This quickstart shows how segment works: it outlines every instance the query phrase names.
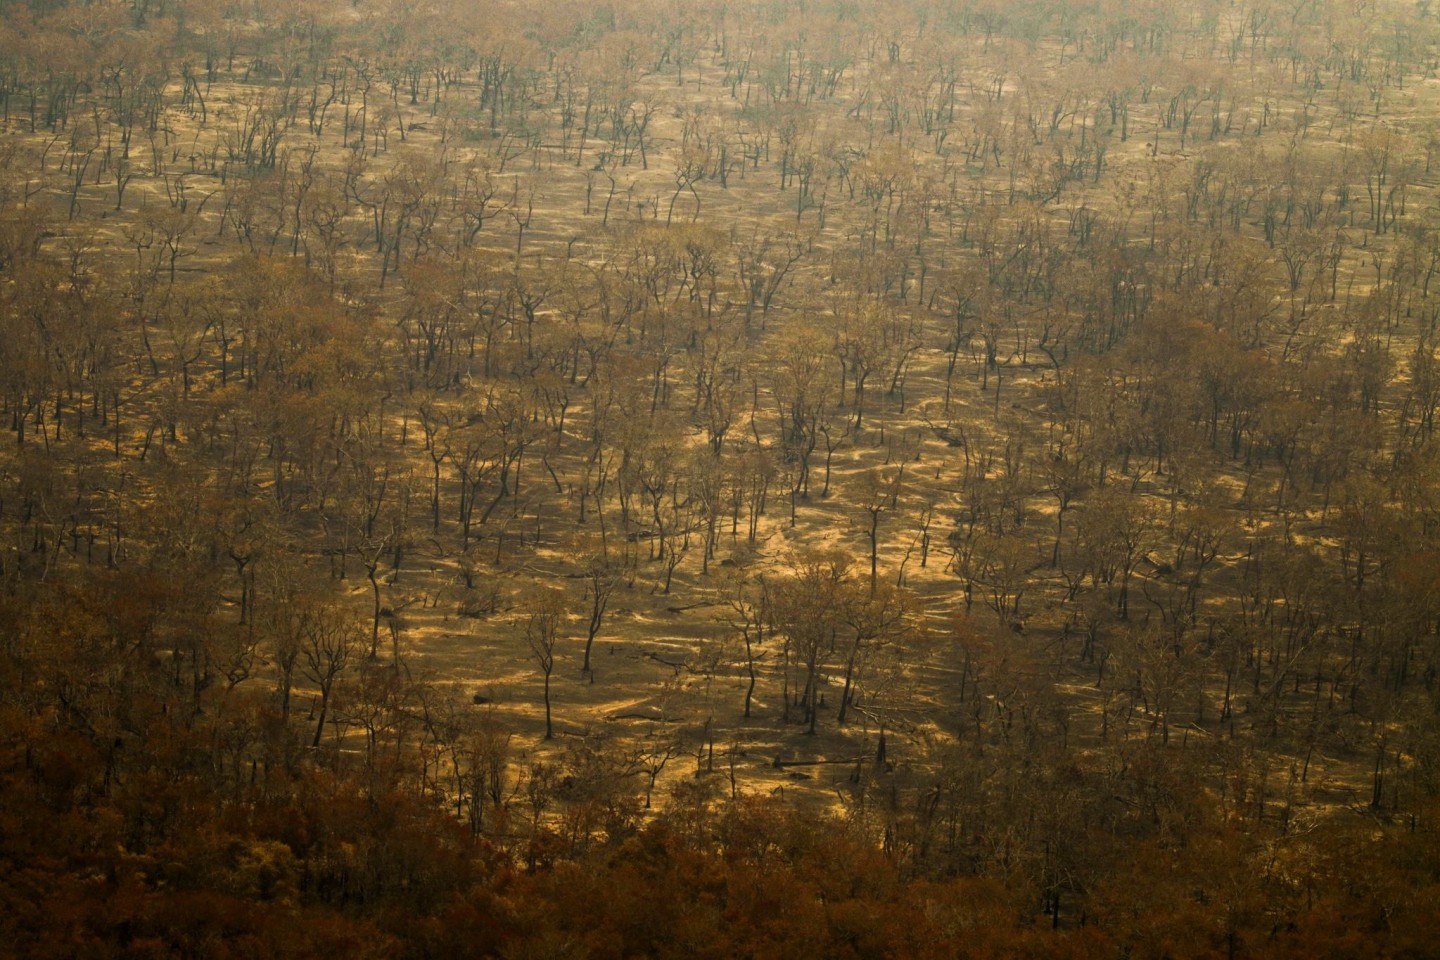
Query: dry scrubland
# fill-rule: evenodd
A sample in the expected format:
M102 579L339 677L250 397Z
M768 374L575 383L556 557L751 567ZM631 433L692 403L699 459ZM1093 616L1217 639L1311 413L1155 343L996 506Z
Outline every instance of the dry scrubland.
M1294 950L1346 927L1398 941L1424 916L1440 784L1440 447L1432 435L1440 391L1440 208L1440 20L1427 3L728 4L682 11L667 4L135 3L6 3L0 27L0 396L11 438L0 452L0 651L7 773L38 809L116 810L124 847L137 859L191 823L248 809L305 809L304 796L417 805L456 820L506 871L585 861L667 824L708 850L703 820L820 811L854 858L908 880L961 877L982 906L944 929L1044 919L1080 951ZM291 903L365 910L423 881L374 845L258 833L227 877L265 861ZM205 795L205 817L153 799L159 783Z

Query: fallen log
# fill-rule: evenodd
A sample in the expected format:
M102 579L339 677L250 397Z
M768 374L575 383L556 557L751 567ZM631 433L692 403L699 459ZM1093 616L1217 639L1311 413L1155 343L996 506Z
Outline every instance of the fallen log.
M643 656L670 667L674 670L677 675L685 668L686 664L682 661L673 661L665 659L656 653L647 651Z
M634 720L641 720L654 722L671 723L675 723L679 722L677 719L651 714L636 712L630 712L610 715L607 719L611 721Z
M777 756L772 763L772 768L783 769L794 767L846 764L851 764L868 760L868 756L862 755L857 757L795 761L785 761Z

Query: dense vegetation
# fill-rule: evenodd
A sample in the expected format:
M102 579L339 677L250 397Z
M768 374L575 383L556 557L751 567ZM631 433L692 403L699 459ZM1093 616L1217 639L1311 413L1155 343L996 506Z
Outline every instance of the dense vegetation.
M11 0L0 4L0 402L10 433L0 457L0 948L20 955L829 956L1418 956L1428 952L1440 869L1440 292L1431 289L1440 260L1440 19L1427 2L928 2L540 3Z

